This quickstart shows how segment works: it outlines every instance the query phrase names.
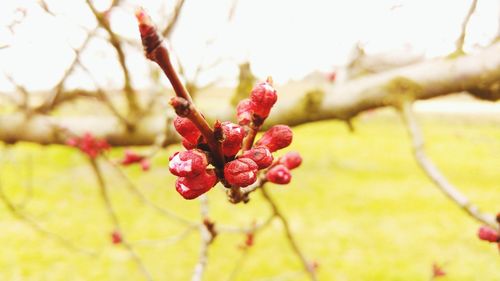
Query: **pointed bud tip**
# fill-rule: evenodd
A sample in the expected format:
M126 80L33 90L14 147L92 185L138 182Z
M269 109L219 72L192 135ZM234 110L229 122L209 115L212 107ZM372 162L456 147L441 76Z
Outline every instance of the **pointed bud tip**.
M135 11L135 15L137 19L140 24L147 24L149 22L149 18L145 11L142 7L138 7Z
M266 81L269 85L273 86L274 81L273 80L272 76L268 76L266 80Z

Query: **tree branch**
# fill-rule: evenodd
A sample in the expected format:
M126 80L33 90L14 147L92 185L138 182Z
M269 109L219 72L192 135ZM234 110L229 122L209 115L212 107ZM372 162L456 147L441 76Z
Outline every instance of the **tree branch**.
M278 124L297 125L320 120L335 119L347 120L364 111L375 108L399 104L402 99L428 99L463 91L474 90L479 84L493 91L500 80L500 41L476 54L461 56L455 59L434 60L367 76L330 86L318 103L313 103L313 107L305 111L304 104L309 98L306 94L296 97L290 96L286 101L277 104L274 111L266 122L266 126ZM115 118L96 117L66 118L39 117L26 120L17 114L5 116L0 116L0 140L9 142L24 141L43 143L61 143L61 141L53 136L51 128L43 125L43 118L47 118L63 127L67 127L78 133L89 131L97 137L106 138L112 146L136 145L151 145L155 140L158 134L165 132L164 116L153 116L142 119L135 124L137 128L134 132L129 132L120 125ZM210 120L235 120L234 108L228 106L206 111L206 118ZM166 145L180 141L172 126L168 126L167 131L172 138L166 140Z
M498 230L498 226L494 218L495 217L484 214L464 195L453 185L445 177L427 156L424 147L424 141L418 125L416 121L409 102L405 102L402 106L401 110L401 114L409 134L412 140L414 156L421 169L429 178L451 201L457 205L469 215L480 223L488 225Z
M128 190L138 198L141 202L143 204L151 208L156 211L160 214L179 223L189 226L196 226L200 224L191 221L167 209L161 207L149 200L139 189L125 173L120 167L111 161L107 158L103 158L116 170L120 176L126 183Z

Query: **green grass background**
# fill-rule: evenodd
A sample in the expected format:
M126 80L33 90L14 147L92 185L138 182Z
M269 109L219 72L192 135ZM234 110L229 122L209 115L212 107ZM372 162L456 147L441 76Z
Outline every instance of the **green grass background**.
M500 256L495 246L479 241L476 237L478 224L440 193L423 174L413 160L408 138L399 118L391 112L363 114L355 123L356 133L349 133L345 124L337 121L320 122L297 127L291 150L300 151L304 159L303 165L293 172L293 182L287 186L267 186L284 212L306 256L319 262L319 280L429 280L433 262L441 264L448 275L440 280L500 281ZM123 247L111 244L109 235L113 228L99 195L95 179L85 159L79 152L66 147L19 144L1 149L1 171L2 188L17 202L22 201L30 184L34 193L23 209L44 226L84 247L98 251L94 258L69 250L53 240L41 235L11 215L4 206L0 204L0 280L143 280L141 275ZM490 213L500 212L500 129L498 124L473 120L445 120L421 117L429 154L446 176L482 209ZM160 242L182 232L186 227L164 217L143 204L127 190L126 185L111 168L105 166L106 179L110 187L112 200L123 223L125 231L156 280L189 280L199 252L199 233L195 231L177 243ZM275 221L271 226L260 233L239 271L237 280L308 280L301 272L301 264L287 244L279 221ZM168 173L167 156L180 147L174 146L158 154L149 172L143 173L136 167L129 167L124 170L150 199L160 205L193 220L199 219L199 202L182 200L174 189L174 177ZM209 192L210 216L217 224L247 226L254 221L263 221L270 210L257 191L249 204L230 205L220 187ZM218 236L210 250L205 280L226 280L241 255L238 247L245 239L244 235L223 233ZM110 153L112 158L119 158L124 150L116 149Z

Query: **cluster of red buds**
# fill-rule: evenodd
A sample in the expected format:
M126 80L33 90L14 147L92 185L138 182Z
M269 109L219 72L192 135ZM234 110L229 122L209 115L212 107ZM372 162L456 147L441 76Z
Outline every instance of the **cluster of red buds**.
M130 150L126 150L124 155L124 159L120 160L120 164L124 166L130 166L128 165L138 164L140 165L142 170L144 171L148 171L149 170L151 165L149 160L146 156L142 155L139 154Z
M302 160L299 154L291 151L275 161L272 153L290 145L293 136L290 127L283 125L277 125L272 127L253 145L255 134L269 114L277 99L277 95L269 80L255 86L251 93L251 99L245 99L238 104L237 112L239 123L223 122L217 122L214 126L214 134L220 146L224 161L224 165L218 167L213 158L213 151L208 147L207 142L194 122L187 117L177 116L174 121L174 128L182 137L182 144L188 150L174 153L170 158L169 168L171 173L179 177L176 183L176 190L186 199L193 199L208 191L220 181L228 188L238 188L250 186L257 181L259 172L264 170L265 180L278 184L288 184L291 179L290 170L299 166ZM174 107L179 107L175 102L171 102Z
M490 243L493 243L497 244L499 251L500 249L500 231L493 228L489 226L481 226L479 229L477 234L479 239ZM496 217L497 222L500 227L500 213L498 213Z
M268 78L266 82L257 84L250 93L250 97L241 101L236 108L238 124L227 121L223 122L217 121L212 127L196 107L173 67L170 58L167 48L163 45L156 29L143 9L139 9L136 14L139 24L139 29L146 57L155 62L160 66L170 81L176 95L170 102L177 115L174 121L175 130L182 136L182 144L188 150L174 153L170 158L169 169L172 174L178 177L176 184L176 191L186 199L193 199L203 194L220 182L228 189L230 201L234 202L247 201L247 197L242 189L255 184L260 179L260 183L267 181L278 184L288 184L291 179L290 170L299 166L302 160L298 153L289 153L278 159L274 159L273 153L290 145L293 135L291 129L285 125L275 125L265 132L261 139L254 143L256 136L277 100L277 94L272 85L272 79Z
M73 137L69 138L66 142L67 145L78 148L89 157L93 159L107 150L111 148L105 139L96 139L93 135L89 133L85 133L82 137Z

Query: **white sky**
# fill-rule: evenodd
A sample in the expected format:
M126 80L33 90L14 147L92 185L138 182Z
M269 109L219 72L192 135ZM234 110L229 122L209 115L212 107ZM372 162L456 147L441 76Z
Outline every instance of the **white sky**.
M472 0L350 0L239 0L233 21L228 25L227 18L232 0L186 0L186 4L172 39L171 45L190 75L201 61L208 65L219 58L227 59L221 65L201 78L203 82L222 76L226 82L234 80L237 76L237 64L249 59L254 72L261 78L271 74L278 83L300 78L315 70L327 71L346 63L353 48L358 41L362 42L370 53L411 47L413 52L422 52L431 57L448 54L453 50L462 22ZM48 0L49 6L58 16L54 18L43 13L34 0L0 0L0 46L8 44L12 47L0 49L0 90L10 90L13 86L3 77L3 73L9 74L19 83L31 90L49 89L58 80L74 56L70 47L79 47L85 33L82 28L90 29L97 24L82 0ZM104 39L96 39L89 45L82 59L101 87L120 87L123 80L113 49L106 45ZM486 45L498 32L500 12L500 0L479 0L477 9L470 22L466 42L466 50L478 45ZM126 1L125 8L114 10L109 16L113 29L125 38L137 40L139 36L133 12L136 6L142 6L151 13L154 21L161 25L165 20L159 11L170 11L174 1L140 1ZM126 60L132 71L134 87L149 87L147 76L148 70L152 65L138 52L130 52ZM68 82L69 87L92 88L93 82L80 69ZM15 11L17 7L25 7L28 13L24 22L16 26L14 36L4 27L21 15ZM105 10L110 1L95 0L96 6ZM204 42L214 38L216 42L207 49Z

